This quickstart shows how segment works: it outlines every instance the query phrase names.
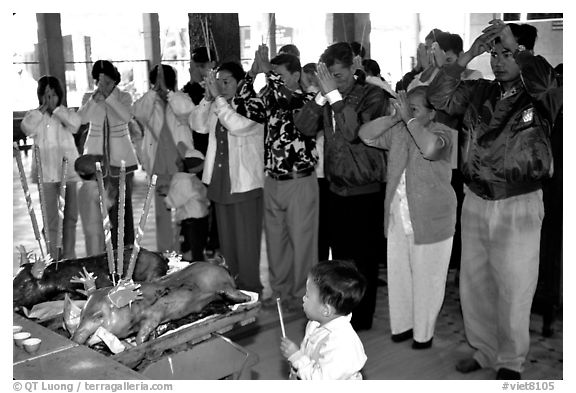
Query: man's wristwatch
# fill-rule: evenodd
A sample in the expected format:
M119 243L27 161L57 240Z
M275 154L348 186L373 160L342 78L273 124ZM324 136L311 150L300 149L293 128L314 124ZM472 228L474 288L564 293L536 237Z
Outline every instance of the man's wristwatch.
M519 53L523 52L527 50L525 46L520 44L519 44L513 54L514 59L516 59Z

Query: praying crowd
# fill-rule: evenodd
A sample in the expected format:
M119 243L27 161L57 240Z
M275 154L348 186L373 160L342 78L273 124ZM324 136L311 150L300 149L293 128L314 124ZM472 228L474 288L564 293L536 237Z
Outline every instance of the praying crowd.
M49 222L47 232L55 248L57 232L57 204L62 156L74 164L67 177L62 255L53 247L52 258L74 258L76 223L80 215L88 256L106 251L96 174L96 162L102 165L113 247L118 248L119 168L126 168L123 245L133 245L136 235L132 207L132 178L139 165L149 177L156 175L154 202L157 251L178 251L190 262L222 257L240 288L258 293L264 307L276 307L276 297L288 311L303 308L310 321L301 347L284 338L280 350L290 362L294 379L327 378L359 379L366 358L357 332L372 328L379 282L379 265L385 265L391 341L411 340L414 351L432 347L436 321L443 303L449 266L457 267L466 338L475 351L473 357L459 360L455 368L465 374L485 367L496 370L498 379L520 379L530 342L529 320L539 272L544 205L543 185L559 164L552 157L553 132L562 133L562 72L533 51L538 32L534 26L493 20L465 51L461 36L434 28L416 51L416 66L393 86L384 79L377 60L366 58L361 43L334 42L324 50L317 63L301 64L297 45L286 45L271 59L268 47L261 44L247 73L239 62L217 62L213 49L200 46L193 51L193 79L178 91L176 70L165 64L155 65L149 73L150 90L134 102L129 93L119 90L120 73L109 60L96 60L91 73L97 87L76 111L62 105L63 87L55 77L44 76L38 82L39 107L26 113L21 129L34 139L40 153ZM495 80L489 80L466 65L488 51ZM89 124L81 152L76 149L73 136L83 124ZM255 88L257 78L265 80L263 88Z

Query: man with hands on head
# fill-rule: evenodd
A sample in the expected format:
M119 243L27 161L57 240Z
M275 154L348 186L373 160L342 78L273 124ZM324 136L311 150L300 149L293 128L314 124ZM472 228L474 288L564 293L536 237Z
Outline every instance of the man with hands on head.
M317 155L315 144L316 133L309 135L303 134L294 122L294 118L304 105L314 97L313 93L303 92L300 86L301 66L298 57L288 54L281 54L268 61L268 48L262 44L256 52L254 62L238 95L246 101L247 117L257 122L264 123L264 159L265 163L264 196L264 225L266 236L270 273L270 282L274 298L279 296L288 308L299 308L299 300L305 292L306 278L308 271L317 262L318 232L318 186L315 170ZM259 73L266 73L266 85L257 95L253 88L254 77Z
M543 57L532 54L537 33L533 26L492 20L468 50L459 57L456 63L444 66L429 87L428 98L435 108L461 118L464 123L460 132L461 161L460 167L465 183L465 196L462 212L462 249L460 283L460 292L466 335L471 346L477 350L472 357L461 361L456 366L458 371L465 373L485 367L495 368L498 379L520 379L530 342L529 329L531 305L537 282L541 225L544 212L542 198L541 181L549 177L552 170L552 158L549 138L551 127L562 104L562 89L550 64ZM492 81L481 79L473 81L461 81L461 72L470 61L484 52L490 52L490 63L496 79Z

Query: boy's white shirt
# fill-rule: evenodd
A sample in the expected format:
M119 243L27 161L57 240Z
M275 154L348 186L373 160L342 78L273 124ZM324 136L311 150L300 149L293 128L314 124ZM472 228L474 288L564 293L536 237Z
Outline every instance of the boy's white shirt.
M309 321L306 327L305 336L299 350L292 355L288 359L300 379L334 380L339 379L363 379L360 371L365 365L367 358L361 340L350 324L351 314L340 316L321 326L319 322Z

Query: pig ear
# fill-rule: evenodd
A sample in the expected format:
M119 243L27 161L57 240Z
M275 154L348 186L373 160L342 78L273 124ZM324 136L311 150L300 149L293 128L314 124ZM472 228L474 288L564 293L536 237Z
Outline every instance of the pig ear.
M35 261L33 266L31 269L31 273L36 279L40 280L43 276L44 272L46 268L52 261L52 257L48 254L43 258L39 258L35 255Z

